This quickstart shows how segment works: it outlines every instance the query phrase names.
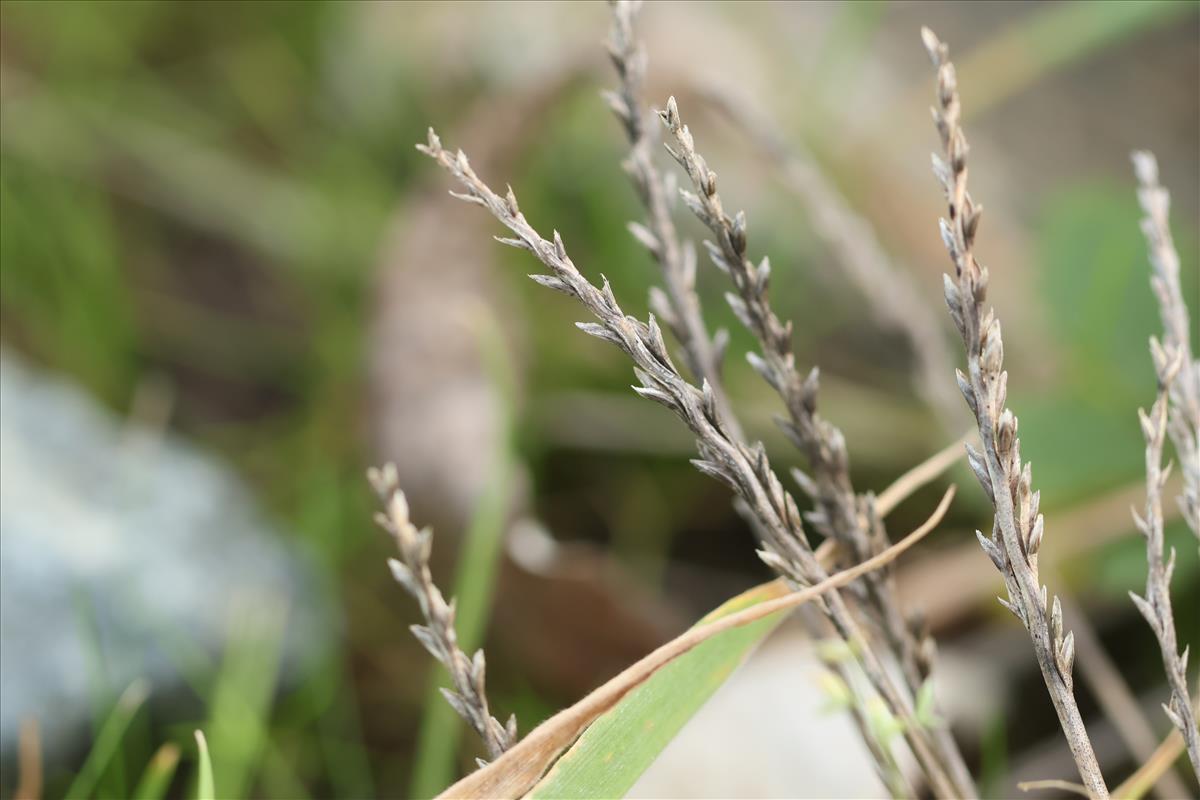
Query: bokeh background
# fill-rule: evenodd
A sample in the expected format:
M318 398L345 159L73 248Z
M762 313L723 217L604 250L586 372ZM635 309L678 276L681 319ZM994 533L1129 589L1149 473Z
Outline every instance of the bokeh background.
M407 631L417 612L384 566L391 544L374 525L365 467L395 459L418 520L435 525L437 580L460 595L465 640L487 643L493 708L530 728L736 592L769 578L725 492L687 465L691 442L671 416L629 392L630 368L619 352L572 329L580 309L523 278L535 265L491 241L493 221L445 196L449 181L413 149L431 123L493 183L511 182L536 226L559 229L587 275L607 274L625 310L644 316L655 269L624 228L640 211L620 168L625 142L597 93L614 82L602 45L609 19L604 3L3 3L0 7L0 362L3 368L2 796L37 778L43 795L130 796L148 774L171 796L193 796L196 727L208 734L220 797L426 796L472 764L475 746L429 692L442 676ZM794 322L798 363L822 367L822 411L847 433L856 486L876 490L965 431L968 416L931 409L912 385L913 354L873 311L759 142L715 110L713 93L736 97L774 121L772 132L809 157L872 228L924 301L908 313L935 318L957 355L940 297L939 191L929 169L933 77L916 32L927 23L952 45L968 117L974 194L987 208L978 244L1005 327L1011 398L1047 516L1047 574L1082 610L1161 737L1165 694L1154 639L1125 596L1144 582L1145 554L1127 510L1142 499L1142 445L1135 412L1154 398L1147 338L1158 331L1128 152L1153 148L1174 201L1172 220L1196 327L1200 152L1200 11L1195 3L652 3L643 14L651 103L675 93L732 206L747 209L753 254L772 257L775 307ZM1023 633L992 599L1000 587L971 532L990 523L982 491L959 469L960 496L943 528L899 569L903 595L930 615L948 669L942 696L984 790L1005 795L1017 779L1072 775ZM771 703L819 673L799 634L786 628L750 663L777 663L678 742L642 794L835 794L866 761L827 745L831 714L773 714ZM770 422L776 400L740 358L750 343L722 302L722 277L704 263L699 280L710 323L733 331L727 377L734 400L781 469L797 457ZM1168 539L1179 546L1175 608L1182 641L1200 641L1197 550L1175 515ZM1103 763L1115 778L1138 763L1087 690L1081 693ZM701 783L670 764L722 763L743 764L742 783ZM892 515L894 537L926 516L945 482L920 493ZM832 778L804 777L805 758L826 761Z

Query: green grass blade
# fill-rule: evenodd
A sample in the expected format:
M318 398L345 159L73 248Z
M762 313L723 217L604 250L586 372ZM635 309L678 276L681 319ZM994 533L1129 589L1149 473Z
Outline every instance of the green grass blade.
M197 800L215 800L215 784L212 763L206 739L201 729L194 732L198 750L198 759Z
M516 457L512 441L513 370L494 320L484 312L478 317L480 347L489 376L499 390L501 436L495 450L492 476L475 512L464 538L453 594L457 601L456 630L460 647L469 654L481 645L488 620L493 587L505 529ZM439 667L431 673L417 746L410 795L416 798L428 798L436 795L453 781L454 756L461 740L462 724L440 693L439 688L448 682L445 670Z
M323 756L324 774L328 776L334 795L342 797L366 797L375 796L370 762L363 740L361 712L353 696L340 656L331 656L329 665L325 668L329 677L335 684L334 699L316 721L318 738Z
M1029 12L993 32L971 50L963 50L955 60L959 86L970 86L970 101L963 111L965 118L980 117L1053 74L1069 68L1151 30L1177 23L1183 18L1196 13L1197 3L1172 0L1088 0L1080 2L1038 4ZM928 105L929 91L927 80L922 79L916 87L899 95L879 114L878 119L901 119L908 110Z
M206 729L212 756L222 767L216 788L222 798L239 798L248 794L269 748L268 722L279 673L287 611L282 602L247 596L237 600L231 610L232 628L216 681L208 697L209 717Z
M978 116L1055 71L1082 60L1106 48L1160 25L1164 25L1195 12L1196 4L1169 0L1120 0L1116 2L1083 2L1041 5L1009 27L992 36L976 49L958 60L959 85L972 86L971 114Z
M464 652L471 653L481 642L494 573L494 564L504 528L506 516L509 481L506 474L503 480L495 478L474 516L464 541L463 561L458 573L454 595L459 601L457 618L458 640ZM439 667L431 672L418 740L410 795L416 798L433 798L453 781L454 761L461 739L462 723L438 690L449 683L444 668ZM481 583L474 585L462 579L473 574L480 576Z
M802 91L811 96L817 96L826 104L837 102L836 96L855 84L863 67L869 62L871 43L883 22L889 7L887 0L861 0L860 2L841 4L833 14L830 27L821 44L811 67L807 70Z
M597 719L556 763L530 794L534 798L607 798L624 796L669 742L750 653L784 618L787 612L781 612L711 638L665 666L606 713ZM775 596L781 591L775 582L756 587L726 602L697 623L697 627Z
M144 679L137 679L121 695L114 708L100 728L92 748L65 796L69 800L81 800L92 795L100 778L119 750L121 741L133 718L148 696L150 686Z
M176 771L181 753L179 746L173 743L169 742L160 747L148 764L133 793L133 800L161 800L165 797Z

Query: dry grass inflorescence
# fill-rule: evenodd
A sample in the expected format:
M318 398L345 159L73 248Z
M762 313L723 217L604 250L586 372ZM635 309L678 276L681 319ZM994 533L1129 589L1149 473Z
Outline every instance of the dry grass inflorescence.
M766 256L756 268L746 256L745 214L725 215L716 188L716 175L698 154L672 96L660 120L676 141L676 148L667 147L690 179L696 192L684 191L680 195L715 237L704 243L713 264L733 281L737 293L726 296L737 317L758 340L763 354L747 353L751 365L781 395L790 417L779 421L782 428L807 457L813 477L796 469L793 477L818 507L805 518L825 539L840 542L849 562L860 562L881 551L889 541L872 495L857 496L850 482L847 448L842 432L816 414L817 368L803 378L797 373L790 343L792 323L783 324L772 312L767 295L770 267ZM632 31L639 3L616 2L608 50L620 79L620 91L604 94L628 135L632 150L625 166L645 207L646 225L633 223L630 229L660 265L667 290L651 292L651 308L669 322L693 371L710 383L732 434L740 438L740 427L721 383L721 359L728 335L722 330L710 344L695 288L695 248L679 246L668 203L671 188L650 159L648 130L639 92L647 60ZM918 694L932 667L934 644L920 623L904 619L887 571L881 570L865 577L866 606L886 638L881 644L901 667L909 704ZM934 754L960 794L973 792L969 772L952 738L944 730L934 733ZM857 703L852 711L889 784L901 781L883 746L875 740ZM894 707L906 702L872 659L865 661L869 680ZM801 565L771 564L779 574L795 579Z
M781 397L789 417L778 422L807 460L812 475L796 469L792 476L817 507L805 515L806 521L827 539L835 541L852 562L861 562L886 547L887 535L872 495L856 495L849 476L849 455L843 433L817 413L818 370L815 366L803 378L797 370L791 347L792 322L783 323L772 310L768 296L770 265L766 256L755 266L747 256L747 222L743 211L731 217L724 211L717 189L717 176L695 149L694 140L671 97L660 117L674 141L667 149L686 172L696 192L682 191L683 200L715 237L704 244L714 265L733 282L736 292L725 296L736 316L757 339L762 353L746 353L751 366ZM866 607L884 636L883 645L891 651L904 676L909 698L915 697L932 668L934 643L925 630L905 618L886 570L869 574L865 580ZM952 739L935 735L932 754L938 763L930 767L941 771L960 796L973 792L969 774ZM891 706L899 706L905 701L869 657L862 662L872 684ZM839 621L832 620L839 634L844 634ZM787 565L775 565L782 573Z
M1200 367L1190 354L1188 312L1181 293L1179 260L1168 226L1169 194L1158 183L1158 165L1152 153L1134 152L1133 160L1140 186L1138 196L1146 216L1142 222L1153 269L1151 283L1159 305L1164 329L1162 340L1151 337L1150 348L1158 383L1157 397L1149 413L1138 411L1146 447L1146 501L1143 515L1133 514L1138 530L1146 537L1148 569L1145 594L1130 596L1150 626L1159 642L1171 697L1162 708L1182 735L1193 767L1200 776L1200 737L1187 683L1188 648L1179 653L1169 588L1175 563L1175 550L1164 560L1162 492L1170 470L1162 468L1163 448L1169 429L1184 476L1184 492L1179 501L1184 517L1194 534L1200 537L1197 491L1200 486L1200 437L1196 434L1200 419Z
M485 209L511 233L499 242L528 252L547 269L529 277L581 304L593 319L576 324L583 332L617 346L633 363L635 393L668 407L695 437L697 470L731 487L737 507L759 539L759 555L794 591L820 586L809 598L866 679L871 692L849 705L883 782L894 795L974 796L978 790L948 726L918 709L935 667L933 638L904 609L896 596L889 564L895 555L883 519L895 500L890 491L886 503L855 489L850 479L849 450L843 433L817 412L818 370L799 371L792 349L793 323L779 318L769 299L770 261L749 259L746 215L726 212L716 180L672 96L659 113L668 151L686 175L688 187L677 192L673 178L656 165L652 119L640 96L648 59L634 32L638 2L615 2L608 47L619 85L603 95L622 127L630 148L624 164L645 214L629 228L660 269L663 289L652 289L646 321L624 313L607 278L594 283L577 267L557 230L545 237L528 222L511 187L498 193L475 173L466 154L446 148L432 129L420 149L459 182L458 199ZM967 148L956 76L945 45L926 28L922 39L938 73L934 116L943 149L932 161L948 205L940 231L954 268L944 281L945 300L966 352L966 371L957 371L957 384L976 422L980 445L966 444L966 459L995 509L992 531L977 538L1005 582L1008 598L1000 600L1027 629L1037 662L1087 795L1106 798L1108 789L1074 694L1075 636L1064 627L1062 605L1039 577L1038 556L1046 528L1029 463L1022 461L1017 417L1008 407L1001 322L986 304L990 275L974 256L981 211L968 192ZM1145 596L1133 598L1159 640L1171 695L1165 707L1200 775L1195 715L1187 687L1187 651L1179 655L1169 593L1174 556L1164 556L1162 498L1166 472L1161 466L1167 437L1174 443L1185 478L1181 507L1194 532L1198 527L1200 372L1188 345L1188 318L1179 281L1179 265L1167 224L1168 199L1151 155L1135 154L1155 294L1161 306L1164 334L1150 346L1158 379L1158 399L1141 418L1146 444L1147 504L1135 521L1146 539L1149 564ZM429 575L430 533L413 527L393 469L370 475L386 509L379 522L394 538L401 556L391 564L396 578L417 600L427 624L412 627L417 638L449 671L455 690L445 692L447 700L481 737L492 760L516 744L515 718L503 726L491 715L484 689L484 655L466 656L455 643L453 602L446 603ZM677 194L713 237L704 243L710 261L733 284L726 301L758 345L747 361L780 397L787 414L777 420L808 465L791 476L814 507L804 514L776 472L762 443L748 441L721 375L728 333L710 334L696 287L696 249L680 237L672 217ZM863 711L869 701L881 702L915 760L916 772L902 770L889 742ZM844 257L872 260L864 273L881 271L878 246L842 246ZM674 658L705 636L692 632L692 639L661 651ZM938 356L929 356L918 367L924 379L933 380ZM915 343L928 336L928 326L915 326L909 335ZM682 370L672 355L666 331L680 347ZM809 531L832 543L818 553ZM525 777L487 786L527 787ZM554 738L541 726L526 741Z
M1006 406L1008 373L1003 370L1003 345L1000 321L991 309L984 310L990 275L974 256L974 243L983 209L973 202L967 188L967 141L961 125L961 108L954 66L948 57L948 48L927 28L922 30L923 41L937 69L937 104L933 114L943 147L943 157L933 156L933 167L948 202L948 219L939 221L943 240L954 266L955 276L945 275L944 291L951 318L962 337L967 356L967 372L956 372L960 389L978 424L983 450L967 445L968 462L996 511L991 535L976 532L982 547L1004 578L1009 600L1000 600L1028 629L1041 672L1085 786L1091 794L1106 798L1108 791L1073 693L1074 636L1063 628L1061 601L1049 594L1038 573L1038 554L1044 535L1044 518L1039 512L1040 494L1032 489L1031 465L1021 460L1017 416Z
M473 657L467 656L458 645L455 627L455 604L453 599L448 603L433 581L429 565L432 549L433 531L428 528L418 530L410 520L407 499L399 487L396 468L390 464L380 469L372 469L368 476L386 511L377 515L376 521L395 541L400 558L388 560L392 575L418 602L426 625L411 625L411 631L429 653L446 667L455 689L441 689L445 699L482 739L491 758L498 758L517 740L517 722L514 714L504 725L491 715L486 694L485 681L486 664L483 649L477 650Z

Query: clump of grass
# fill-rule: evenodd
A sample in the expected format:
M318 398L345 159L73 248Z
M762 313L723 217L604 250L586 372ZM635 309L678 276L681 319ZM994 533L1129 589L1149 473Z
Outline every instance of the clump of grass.
M727 335L709 335L695 286L695 250L680 239L671 216L672 181L654 165L646 115L639 98L647 59L633 32L638 2L614 2L609 52L619 77L618 90L604 93L631 146L624 165L645 210L644 221L629 228L661 268L665 289L651 291L651 313L645 322L623 312L607 279L595 285L577 268L557 230L547 239L527 221L510 186L502 196L475 174L465 153L448 150L432 129L419 150L452 175L464 190L455 197L485 209L513 234L497 241L533 254L549 272L529 275L535 282L574 298L595 318L577 327L620 348L634 364L635 392L669 408L697 440L696 469L727 484L761 541L760 558L793 587L832 586L826 566L810 542L805 523L836 545L837 558L862 581L851 588L878 634L864 629L845 596L831 589L816 604L878 696L870 698L887 722L888 735L879 735L862 708L852 708L882 778L897 796L914 793L887 744L896 733L903 735L930 790L938 797L974 796L975 788L956 743L932 711L933 640L903 614L887 570L862 570L890 550L882 517L895 501L858 493L851 482L846 437L817 411L818 369L801 374L792 351L792 323L778 317L769 300L770 262L748 258L746 214L725 212L715 173L699 153L673 96L659 114L672 143L667 148L691 182L680 196L714 238L704 244L711 260L734 285L726 301L757 341L759 351L746 354L751 366L778 393L789 413L779 423L809 463L809 472L795 471L795 481L814 502L814 510L803 515L773 469L762 442L748 442L720 379ZM955 273L944 277L944 297L966 351L967 369L957 371L958 387L975 419L982 446L966 445L967 461L995 509L991 535L975 534L1003 578L1008 597L1000 600L1023 624L1083 783L1078 789L1096 798L1109 794L1074 694L1074 635L1064 627L1062 604L1041 582L1037 562L1046 526L1028 464L1021 459L1017 416L1008 407L1000 321L986 303L989 273L975 258L974 245L982 210L967 192L967 151L955 70L945 45L926 28L922 40L937 70L937 101L933 114L943 150L932 162L946 197L949 214L939 227ZM1162 558L1162 449L1169 430L1190 480L1180 504L1196 530L1197 410L1200 406L1200 368L1190 359L1186 310L1178 285L1178 263L1166 225L1167 199L1150 156L1135 157L1165 332L1163 344L1151 343L1160 390L1151 414L1143 414L1148 492L1145 516L1137 518L1151 561L1145 598L1134 598L1159 638L1173 696L1167 711L1195 758L1196 724L1186 689L1186 655L1178 656L1168 593L1173 559ZM379 521L397 540L402 558L391 562L395 576L419 601L428 625L412 628L427 649L450 668L456 691L445 691L448 701L484 739L493 760L516 742L515 719L506 728L490 715L484 689L482 651L471 660L456 647L452 603L447 605L428 574L430 533L413 528L393 469L370 476L389 510ZM672 361L659 317L681 345L690 379ZM537 732L506 758L507 763L535 744ZM900 682L892 676L889 660L899 668Z
M716 396L707 380L699 388L683 377L669 355L663 333L652 313L646 323L623 313L607 280L597 287L583 276L570 258L560 235L555 231L552 239L543 238L527 221L511 188L501 197L474 173L465 153L448 151L431 129L427 143L417 147L458 179L465 191L454 196L486 209L516 236L510 238L498 237L499 242L533 253L552 274L532 274L532 280L575 298L599 321L576 323L582 331L616 345L632 359L640 385L634 385L634 391L671 409L695 435L700 458L691 462L702 472L727 484L751 512L764 539L760 557L773 569L798 586L810 586L829 578L806 534L797 505L774 472L762 443L747 445L732 435L718 410ZM840 593L830 593L820 606L839 636L860 651L860 663L902 728L905 738L940 797L961 795L939 757L929 731L916 717L912 701L895 684Z

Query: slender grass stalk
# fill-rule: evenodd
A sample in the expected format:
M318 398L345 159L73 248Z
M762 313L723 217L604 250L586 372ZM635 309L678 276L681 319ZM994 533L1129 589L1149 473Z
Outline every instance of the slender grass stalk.
M623 165L645 210L644 223L630 223L630 231L656 261L663 276L665 291L654 286L650 293L650 307L665 322L682 346L684 360L693 376L706 381L732 438L745 442L741 425L729 402L722 378L724 351L729 341L728 332L722 329L710 339L695 286L696 254L692 242L680 243L672 218L670 206L676 195L673 182L655 167L647 113L641 96L647 61L646 51L634 34L634 25L642 0L617 0L611 4L613 22L607 48L620 81L618 90L602 94L621 123L631 148ZM893 796L911 796L914 792L895 767L894 760L873 734L862 710L866 699L856 697L849 707L851 715L873 757L878 774ZM847 687L858 685L852 678L852 664L841 661L829 666L838 673ZM735 503L735 509L755 528L754 516L743 503ZM806 614L803 618L813 635L821 635L818 619Z
M759 342L761 352L746 355L753 368L781 395L790 417L779 424L808 459L813 476L795 471L797 483L817 503L818 509L805 517L822 534L841 543L855 561L865 560L877 546L881 528L868 529L872 501L859 502L850 482L848 452L842 432L819 416L815 407L819 372L815 367L803 378L797 370L791 347L792 323L778 319L767 296L771 269L766 257L756 267L747 256L746 218L743 211L730 218L717 191L716 175L695 148L693 136L681 118L674 96L670 98L661 116L674 141L668 149L690 177L696 192L682 191L684 201L713 234L714 240L704 242L715 265L730 278L737 291L726 296L732 310ZM907 671L920 675L916 644L905 634L903 620L897 619L896 606L880 601L881 583L875 579L871 607L876 610Z
M432 797L451 781L460 732L450 711L456 712L479 734L492 760L516 743L517 731L515 715L503 726L490 714L484 683L486 666L482 649L478 649L485 630L506 522L513 470L511 407L514 394L510 363L492 319L481 314L480 343L485 363L500 391L503 435L494 449L493 476L479 502L465 537L455 584L455 597L448 605L433 580L428 567L433 533L428 529L418 531L409 520L407 502L399 488L396 470L392 464L368 474L389 513L376 516L379 523L396 541L402 558L389 561L394 576L418 601L427 625L412 625L412 632L431 654L447 668L454 690L441 689L442 675L433 674L418 741L411 792L414 797ZM469 658L464 651L474 649L475 655Z
M454 689L441 689L442 695L454 710L473 728L483 741L490 757L494 759L507 750L516 739L516 719L512 716L504 726L490 714L485 688L486 662L481 648L471 658L460 648L455 626L457 612L455 599L447 603L432 579L429 564L432 547L432 529L418 530L411 522L406 498L398 485L398 476L394 465L389 464L381 469L371 469L368 475L388 512L377 515L377 521L396 541L401 558L388 560L395 579L418 600L426 625L411 625L412 633L430 653L447 667Z
M843 270L858 289L879 324L905 338L915 360L910 379L915 393L932 409L949 432L957 426L961 408L954 390L943 379L954 362L947 338L934 317L920 312L927 306L915 279L889 256L871 223L852 209L848 201L810 152L786 142L777 122L716 87L706 89L705 96L773 163L776 176L800 201L814 229L836 257Z
M205 734L200 730L195 730L194 735L198 750L198 766L196 800L215 800L216 796L213 765Z
M230 632L218 672L208 696L208 720L205 726L206 743L213 757L221 766L216 789L220 797L243 797L251 791L269 748L269 716L279 676L288 612L283 601L252 597L238 599L230 614Z
M1149 760L1144 763L1131 775L1113 790L1112 796L1118 800L1137 800L1150 790L1171 768L1175 762L1185 751L1183 738L1178 730L1172 730L1157 748Z
M111 712L102 724L85 761L64 796L69 800L82 800L93 794L104 771L117 754L123 737L134 717L149 695L149 684L142 678L133 682L120 696Z
M513 368L494 319L482 309L476 319L479 323L479 342L485 368L497 388L501 436L494 449L492 476L479 500L463 540L454 586L456 604L455 627L459 647L465 651L477 650L483 643L508 515L516 457L513 448L513 406L515 394ZM431 675L414 758L414 772L410 788L410 795L417 798L434 797L453 780L454 758L460 739L461 729L450 706L446 704L441 688L444 676L440 669ZM515 741L515 718L510 718L514 732L511 738Z
M1187 312L1179 285L1179 264L1167 225L1168 194L1158 185L1156 161L1150 153L1136 153L1134 159L1142 189L1138 194L1147 215L1142 224L1149 242L1154 273L1152 283L1160 305L1165 330L1163 342L1151 337L1150 348L1158 383L1156 399L1149 413L1139 409L1139 418L1145 443L1146 499L1143 514L1133 513L1135 524L1146 540L1148 570L1144 596L1130 592L1130 597L1155 634L1171 692L1169 701L1162 708L1183 737L1193 769L1200 781L1200 738L1187 684L1188 648L1179 653L1169 587L1175 564L1175 549L1164 558L1164 528L1162 494L1169 471L1162 468L1163 450L1169 426L1178 436L1175 443L1184 466L1185 490L1180 505L1190 525L1195 525L1195 487L1189 485L1195 477L1196 465L1187 463L1197 458L1195 424L1188 418L1194 411L1200 415L1200 372L1192 373Z
M1074 637L1063 625L1060 601L1055 597L1049 603L1047 589L1039 580L1037 555L1043 539L1044 520L1038 509L1040 495L1032 490L1030 465L1021 461L1017 417L1006 407L1007 373L1002 370L1003 350L1000 323L991 309L984 312L989 273L976 261L973 248L982 208L975 205L967 190L967 142L960 124L961 110L955 71L946 46L927 28L922 29L923 42L937 70L937 106L932 110L945 158L933 155L933 167L947 197L949 221L941 220L941 234L956 272L944 277L945 300L966 348L968 373L958 372L959 387L978 424L983 452L967 444L968 461L996 510L992 536L976 531L980 544L1004 578L1009 599L1000 601L1019 618L1030 634L1038 664L1084 785L1095 797L1107 797L1109 793L1073 694Z
M1146 442L1146 501L1143 514L1134 513L1135 524L1146 539L1148 567L1145 592L1142 597L1131 591L1130 597L1153 631L1159 644L1164 667L1171 693L1168 703L1163 704L1164 712L1184 738L1193 769L1200 781L1200 737L1187 686L1188 647L1179 653L1170 595L1170 584L1175 564L1175 551L1172 547L1169 557L1164 558L1162 491L1168 472L1162 468L1162 453L1167 424L1167 393L1179 370L1180 360L1178 352L1169 360L1156 340L1152 340L1159 380L1159 394L1149 413L1139 410L1142 429Z
M13 794L14 800L40 800L43 792L43 764L39 729L36 717L30 717L22 720L19 730L18 751L18 782Z
M656 287L650 291L650 307L669 328L682 347L685 361L694 379L708 381L727 426L737 438L744 439L740 424L731 409L722 381L722 364L729 337L723 328L710 338L695 287L696 253L691 241L681 242L671 216L671 205L675 197L674 186L656 167L648 111L643 107L642 90L647 62L645 49L635 36L634 23L642 5L641 0L617 0L611 3L612 23L607 48L619 80L619 90L603 92L603 96L622 126L630 145L630 151L623 165L645 210L644 223L630 222L630 231L658 264L663 277L665 291Z
M1081 609L1067 596L1061 596L1065 622L1071 626L1075 634L1078 667L1090 693L1104 712L1136 762L1144 763L1152 759L1158 743L1155 733L1133 692L1123 679L1117 666L1103 647L1096 632ZM1161 776L1156 794L1165 800L1188 796L1189 792L1181 778L1172 771Z
M135 800L161 800L165 797L176 771L181 755L181 748L173 742L167 742L157 750L148 763L132 795Z
M1162 345L1165 352L1177 354L1180 362L1177 376L1172 380L1167 394L1169 406L1168 428L1184 477L1184 491L1179 503L1185 519L1195 535L1200 539L1200 361L1195 360L1191 349L1189 316L1180 281L1180 261L1169 227L1170 195L1159 183L1158 165L1153 153L1138 151L1132 157L1139 182L1138 199L1145 213L1141 225L1147 240L1152 268L1151 284L1159 306L1163 327Z
M1017 783L1018 789L1024 792L1042 790L1056 790L1085 797L1090 796L1086 787L1079 783L1057 779L1045 779L1041 780L1025 781Z

